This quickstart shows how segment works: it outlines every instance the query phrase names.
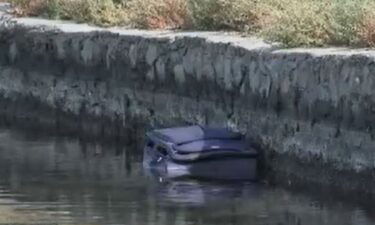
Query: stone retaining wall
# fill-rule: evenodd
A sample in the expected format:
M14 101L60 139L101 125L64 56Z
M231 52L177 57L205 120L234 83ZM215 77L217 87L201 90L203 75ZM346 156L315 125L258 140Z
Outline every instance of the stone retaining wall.
M35 120L42 124L66 125L60 114L74 119L70 126L89 131L98 130L97 134L126 135L120 131L136 125L142 130L151 128L196 123L230 127L244 133L262 148L266 167L278 177L292 181L301 179L372 192L375 182L373 174L375 170L375 52L371 50L329 49L281 49L275 44L271 44L252 38L243 38L233 34L215 33L181 33L169 31L157 32L130 30L101 29L88 26L34 19L12 19L7 21L3 20L0 26L0 106L2 115Z

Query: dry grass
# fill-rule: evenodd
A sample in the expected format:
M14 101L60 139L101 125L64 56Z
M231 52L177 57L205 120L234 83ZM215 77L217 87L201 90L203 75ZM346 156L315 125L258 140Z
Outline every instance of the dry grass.
M367 10L365 14L358 30L359 36L360 42L361 40L362 45L370 47L375 47L375 11L371 10Z
M289 47L302 46L323 46L330 45L353 46L375 46L375 3L371 0L91 0L8 0L15 5L17 14L21 16L43 16L51 18L71 19L80 22L85 22L103 26L125 25L138 28L153 29L182 29L219 30L234 30L257 35L269 40L280 42Z
M305 45L312 46L321 46L329 41L330 26L326 18L330 15L327 11L327 3L318 0L314 2L310 0L283 0L277 1L265 0L264 4L264 8L268 8L268 15L266 20L261 25L261 35L270 40L281 42L288 46L301 46Z
M44 12L46 8L47 4L47 1L45 0L11 0L12 3L16 6L15 9L15 13L19 16L37 16Z
M257 1L255 0L233 0L229 1L225 0L189 0L189 6L195 27L199 29L210 29L208 30L222 29L242 31L249 31L255 29L260 19L260 13Z
M49 0L55 2L53 6L49 10L50 14L58 18L76 20L74 21L91 23L102 26L111 26L124 25L128 23L128 18L127 11L120 6L119 4L115 4L112 0L102 0L98 1L88 0Z
M165 29L188 28L191 26L191 22L186 0L131 0L127 5L128 11L130 12L129 15L134 26L142 28L153 29Z
M124 25L129 23L126 9L119 3L116 3L112 0L9 0L15 7L15 13L20 16L41 16L56 19L70 19L79 22L85 22L103 26L107 26Z

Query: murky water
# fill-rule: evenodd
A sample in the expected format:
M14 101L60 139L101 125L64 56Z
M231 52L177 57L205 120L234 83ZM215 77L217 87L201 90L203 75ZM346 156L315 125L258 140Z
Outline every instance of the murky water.
M295 193L279 188L250 183L225 183L191 180L164 180L157 177L147 176L143 171L141 165L141 150L134 147L120 147L108 144L93 144L69 138L50 137L26 134L14 131L0 130L0 223L35 224L123 224L131 225L154 224L166 225L170 224L235 225L239 224L256 225L344 225L348 224L359 225L375 224L375 210L371 210L371 204L349 203L328 197L319 197L315 195Z

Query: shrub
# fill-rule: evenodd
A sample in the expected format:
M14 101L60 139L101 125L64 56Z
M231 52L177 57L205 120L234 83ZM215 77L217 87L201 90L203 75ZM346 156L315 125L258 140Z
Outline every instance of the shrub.
M192 16L194 27L198 29L211 30L218 29L222 29L242 31L248 31L254 29L258 21L258 8L255 0L233 0L229 1L225 0L189 0L189 7Z
M359 32L360 24L363 18L365 11L366 7L369 5L369 1L365 0L333 0L331 7L329 12L331 17L330 23L332 24L330 29L332 33L330 43L336 45L348 45L357 44L359 41Z
M187 6L187 0L132 0L127 4L126 4L129 11L130 12L131 22L134 26L140 28L163 29L168 29L185 28L190 27L190 21L191 21Z
M265 0L265 4L269 11L268 18L266 19L267 23L262 23L261 35L270 40L280 42L290 47L301 46L322 46L330 39L330 27L328 19L329 15L327 11L327 4L325 1L301 0Z
M128 18L127 11L121 7L121 5L115 3L111 0L95 0L97 1L89 0L53 0L58 1L60 17L64 19L71 19L79 22L83 22L92 23L98 25L104 26L123 25L128 23Z
M16 6L16 14L23 16L38 16L43 15L49 18L59 19L58 18L74 20L80 22L86 22L104 26L122 25L128 23L127 16L127 11L122 6L122 0L118 0L117 4L112 0L10 0L10 2Z
M16 6L15 11L16 14L20 16L37 16L43 13L46 9L47 5L47 1L45 0L10 0L10 3L14 4Z
M366 10L362 18L361 23L358 29L359 43L363 46L375 47L375 4L371 4Z

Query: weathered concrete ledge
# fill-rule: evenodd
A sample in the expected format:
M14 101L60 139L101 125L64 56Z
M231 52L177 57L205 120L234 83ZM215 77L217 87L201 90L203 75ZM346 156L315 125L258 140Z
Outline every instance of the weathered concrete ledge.
M120 139L126 134L122 131L131 128L135 123L142 132L145 128L193 123L228 126L241 131L263 148L267 168L280 178L287 180L307 180L319 183L332 184L350 189L373 192L375 185L375 51L369 50L333 49L279 49L277 45L266 43L260 40L219 33L185 33L165 31L160 32L131 30L104 29L64 22L21 18L2 21L0 27L0 111L2 118L21 119L54 126L64 126L101 135L117 135Z

